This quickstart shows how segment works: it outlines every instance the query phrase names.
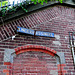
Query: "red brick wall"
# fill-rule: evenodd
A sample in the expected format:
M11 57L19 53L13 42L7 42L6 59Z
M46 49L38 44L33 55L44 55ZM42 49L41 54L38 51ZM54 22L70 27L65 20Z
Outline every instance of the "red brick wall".
M3 61L4 55L4 50L2 49L0 49L0 75L1 75L5 74L3 73L3 69L7 68L6 67L5 65L4 67L4 59Z
M0 40L8 39L2 42L0 42L0 48L1 60L0 64L1 66L0 71L1 75L5 75L7 74L3 73L3 69L4 69L8 68L2 64L4 63L3 58L4 56L3 55L4 51L3 50L7 48L7 49L11 49L16 48L19 46L21 46L29 44L38 45L42 45L48 47L57 51L58 52L64 52L65 56L66 66L65 64L64 70L68 71L64 74L67 75L73 75L75 74L74 69L73 60L70 47L69 46L69 41L68 32L71 31L75 30L75 9L68 7L58 6L54 6L56 7L48 8L47 10L47 8L37 12L35 12L29 15L25 16L22 17L16 20L16 19L11 21L7 23L5 23L5 25L0 27ZM8 37L15 35L15 31L17 26L33 29L41 31L53 32L57 37L53 38L40 37L36 37L34 38L33 36L27 35L17 35L13 41L11 38ZM15 59L14 62L16 62ZM16 59L18 58L17 56ZM45 54L44 55L45 57ZM38 62L38 59L37 60Z

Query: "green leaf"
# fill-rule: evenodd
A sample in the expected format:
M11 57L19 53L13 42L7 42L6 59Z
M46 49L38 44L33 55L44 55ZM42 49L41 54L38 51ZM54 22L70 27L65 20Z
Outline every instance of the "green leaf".
M34 4L37 4L35 1Z
M30 0L33 1L34 3L34 0Z
M43 5L43 2L41 2L41 5Z
M62 2L63 4L63 0L59 0L61 4Z

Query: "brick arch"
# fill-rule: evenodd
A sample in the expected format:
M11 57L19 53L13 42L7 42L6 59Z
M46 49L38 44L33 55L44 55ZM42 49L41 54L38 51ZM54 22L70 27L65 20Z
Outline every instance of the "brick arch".
M34 51L43 52L48 54L52 56L55 56L57 53L55 50L51 49L48 47L37 45L25 45L27 46L22 46L14 49L16 54L18 54L29 51Z
M26 71L26 69L25 70L22 70L22 72L24 73L24 72L26 73L29 72L29 73L37 73L38 74L38 70L40 70L39 73L42 75L45 73L45 75L50 74L51 75L50 73L52 72L49 71L49 68L47 68L47 66L48 65L46 61L42 61L43 59L41 59L41 61L37 57L35 57L34 58L32 57L32 58L30 58L32 60L32 62L29 61L27 61L27 63L29 64L28 66L30 66L30 68L29 67L25 66L25 68L31 69L33 67L33 69L37 68L38 70L33 70L33 71L29 70ZM44 46L40 46L40 45L25 45L25 46L18 47L14 49L15 50L15 53L16 55L20 55L26 52L29 52L30 51L42 52L49 55L54 57L56 55L57 52L54 50ZM12 64L13 66L11 66L11 67L15 68L15 67L18 68L16 65L16 64L18 64L17 61L15 61L16 59L14 59L13 64ZM53 69L55 69L54 72L56 72L58 74L58 68L57 65L54 66L52 62L52 65L53 65ZM12 70L11 74L13 74L15 70L15 74L17 72L16 69ZM27 65L26 62L24 61L25 63L22 64L24 69L24 65ZM20 60L20 59L23 60L23 59L22 59L23 57L19 59L19 58L17 58L18 60ZM20 63L23 63L19 61L19 65L20 65ZM34 64L34 68L32 64ZM41 66L41 70L40 70L40 66ZM32 63L31 65L30 63ZM56 63L57 63L57 60ZM40 65L40 66L37 65ZM21 71L18 71L21 72ZM54 75L54 74L51 74ZM44 63L46 63L44 64ZM44 69L42 70L42 69ZM43 70L45 70L43 71ZM34 75L36 75L34 74ZM24 54L25 55L25 54ZM26 56L25 57L26 57ZM31 56L30 56L31 57ZM25 59L25 58L24 58ZM53 59L53 58L52 58ZM27 59L26 59L27 60ZM15 64L14 64L15 63ZM40 64L39 64L40 63ZM38 66L38 67L37 67ZM43 66L43 67L42 67ZM56 69L57 69L57 70ZM53 71L53 70L52 70Z
M55 50L51 49L49 47L41 46L40 45L25 45L25 46L21 46L14 49L8 49L5 51L6 55L5 57L4 65L6 65L7 66L7 69L5 69L2 71L7 74L6 75L10 75L11 72L13 72L11 71L12 70L12 66L13 66L13 57L16 54L17 55L21 53L27 52L27 51L38 51L38 52L43 52L48 54L52 56L56 56L57 59L56 59L58 61L57 63L57 66L58 66L58 75L60 74L60 75L63 75L64 73L66 73L66 70L63 69L65 67L65 63L63 62L65 60L61 58L63 57L63 53L60 52L57 52ZM59 62L59 58L60 58L61 63ZM7 52L9 52L9 56L8 56L8 53ZM8 59L8 61L6 59ZM9 50L7 51L7 50ZM10 56L10 57L9 57ZM10 66L10 67L9 67ZM11 75L12 75L12 74Z

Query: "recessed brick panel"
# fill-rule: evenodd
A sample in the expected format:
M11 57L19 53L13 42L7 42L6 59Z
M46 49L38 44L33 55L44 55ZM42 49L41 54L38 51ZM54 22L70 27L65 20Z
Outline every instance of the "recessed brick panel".
M12 68L12 71L13 75L22 74L22 75L24 74L27 75L25 74L37 75L35 74L40 75L55 75L54 73L55 71L56 75L59 75L58 74L58 70L56 62L56 58L44 53L39 52L35 52L29 51L31 52L26 52L18 55L12 60L14 60Z

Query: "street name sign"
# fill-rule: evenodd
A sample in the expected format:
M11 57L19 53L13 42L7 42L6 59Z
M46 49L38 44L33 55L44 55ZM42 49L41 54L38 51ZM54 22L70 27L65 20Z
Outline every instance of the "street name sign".
M39 36L50 37L54 37L54 33L47 32L39 31L34 32L36 31L34 30L21 27L16 27L18 28L17 31L17 32L24 33L32 35Z

